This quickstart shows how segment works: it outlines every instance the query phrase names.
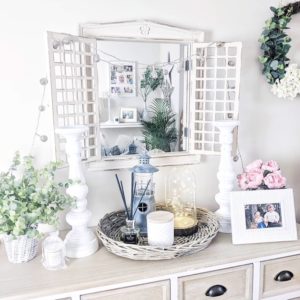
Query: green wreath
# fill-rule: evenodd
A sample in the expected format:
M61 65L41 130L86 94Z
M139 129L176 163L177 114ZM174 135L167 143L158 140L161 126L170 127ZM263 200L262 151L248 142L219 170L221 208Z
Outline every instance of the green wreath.
M287 55L291 45L290 46L291 38L283 31L289 28L287 26L291 19L291 16L300 12L300 1L278 8L272 7L270 8L274 15L272 18L266 21L266 25L259 40L261 44L261 48L263 51L263 55L258 58L263 65L263 73L266 77L269 84L273 84L279 81L285 77L286 69L289 65L289 59Z

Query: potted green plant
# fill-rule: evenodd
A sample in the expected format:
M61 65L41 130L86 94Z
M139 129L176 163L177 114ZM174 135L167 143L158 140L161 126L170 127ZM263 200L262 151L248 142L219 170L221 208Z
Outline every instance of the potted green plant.
M63 210L73 202L72 198L64 193L63 189L68 185L55 180L54 176L59 163L55 162L51 162L42 168L38 169L33 165L33 156L27 156L22 159L17 152L8 171L0 174L0 234L2 234L9 261L14 263L25 262L30 260L35 257L37 253L38 239L40 236L38 229L38 224L43 223L54 225L58 223L58 212Z
M171 152L171 143L176 143L178 139L178 136L175 124L176 122L176 114L172 112L171 108L169 103L163 99L156 98L153 102L150 107L150 112L152 116L150 121L142 120L143 128L142 132L143 134L147 150L159 149L165 152Z

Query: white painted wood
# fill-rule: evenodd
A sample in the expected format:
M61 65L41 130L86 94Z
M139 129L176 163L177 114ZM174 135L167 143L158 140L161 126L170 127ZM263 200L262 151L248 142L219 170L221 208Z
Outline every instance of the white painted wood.
M221 285L225 287L226 291L219 299L242 300L252 300L252 265L246 265L244 266L224 269L206 273L181 277L178 280L179 288L178 286L179 294L178 299L182 300L197 299L206 299L206 292L213 286L217 285Z
M145 20L140 21L132 21L109 23L88 23L80 25L80 35L87 37L95 37L101 39L122 39L153 40L167 40L175 42L181 42L194 41L196 42L203 41L204 35L203 31L196 30L183 28Z
M35 299L46 300L73 297L74 300L78 300L80 295L99 292L171 279L171 300L177 300L177 282L176 278L220 270L253 264L259 264L263 261L267 261L300 254L300 241L278 243L266 244L232 245L230 235L220 233L208 248L196 254L171 260L161 261L135 261L115 256L107 252L104 247L93 255L80 260L71 260L68 267L64 270L53 272L45 270L40 262L40 256L28 263L16 266L9 263L5 255L4 248L0 246L0 298L6 300ZM296 297L299 291L289 292L285 295ZM254 296L257 292L254 286ZM276 300L286 298L282 296ZM260 278L254 278L254 282Z
M191 154L188 152L172 152L170 153L164 153L157 155L151 154L151 164L157 167L168 166L184 165L199 164L201 160L201 155ZM101 160L102 161L92 162L87 165L89 171L119 170L117 169L131 168L138 163L138 156L134 155L130 156L126 155L127 156L110 157L106 157Z
M176 275L172 275L170 276L171 286L171 300L177 300L178 298L178 277Z
M239 122L234 120L226 120L224 121L215 121L214 125L220 132L221 154L217 177L219 181L219 186L218 184L219 192L215 196L215 200L220 205L219 209L215 212L219 218L220 226L220 232L231 233L231 222L230 199L230 194L233 189L236 176L233 167L232 154L233 132L234 128L239 125Z
M162 281L138 285L106 291L101 292L86 294L81 295L81 300L131 300L135 299L150 300L170 300L170 280Z
M96 39L83 38L67 34L48 32L48 44L50 71L54 128L74 126L75 125L84 125L89 128L82 142L82 159L90 161L94 160L99 157L100 153L98 145L97 128L99 122L98 107L98 89L97 66L94 57L96 53ZM56 135L55 139L56 155L58 160L66 161L65 150L64 152L65 140Z
M69 165L69 177L73 182L67 190L67 194L76 199L76 205L66 216L67 223L71 225L72 229L66 236L65 240L66 252L66 256L73 258L78 258L88 256L92 254L98 250L98 240L95 235L87 226L91 216L91 212L87 208L87 201L88 187L85 182L81 164L81 159L80 155L81 151L80 141L88 128L83 126L76 126L72 127L56 128L56 133L62 136L66 139L66 152Z
M264 298L281 295L289 292L300 291L300 255L295 255L297 256L292 256L273 260L267 261L262 262L261 274L261 278L262 284L260 290L260 294L262 298ZM280 282L274 280L275 276L280 272L286 270L287 270L293 273L294 275L292 279L288 281Z
M256 261L254 262L253 263L253 300L259 300L260 298L260 290L261 280L260 273L261 263Z
M220 150L219 133L213 125L214 122L229 119L238 120L239 93L241 61L241 52L242 46L241 42L224 43L222 42L213 42L211 43L193 43L193 55L191 78L192 85L191 92L191 132L190 147L194 153L213 154L219 154Z
M142 128L143 126L142 124L138 122L136 123L111 123L103 122L102 124L101 122L99 127L102 129L111 129L115 128L119 129L126 128Z

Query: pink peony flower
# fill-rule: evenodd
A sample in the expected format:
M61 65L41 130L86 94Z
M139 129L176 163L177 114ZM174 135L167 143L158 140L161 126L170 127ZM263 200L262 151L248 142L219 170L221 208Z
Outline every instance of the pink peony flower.
M286 178L282 176L279 172L274 172L276 173L269 173L264 179L264 184L270 189L277 189L282 188L286 186Z
M256 160L251 163L250 164L246 166L246 172L250 172L254 170L256 171L256 170L260 169L263 163L262 160L258 159L260 160Z
M262 170L258 169L256 169L256 170L238 175L238 181L240 188L244 190L249 189L257 189L263 182L263 174Z
M257 189L263 182L263 174L262 170L258 169L247 173L248 183L248 188L251 189Z
M248 188L248 184L247 173L244 173L240 174L237 176L238 182L239 185L242 190L246 190Z
M263 169L261 170L264 170L272 172L277 171L279 170L279 166L277 162L273 160L269 160L271 161L268 161L264 163L263 164L261 168Z

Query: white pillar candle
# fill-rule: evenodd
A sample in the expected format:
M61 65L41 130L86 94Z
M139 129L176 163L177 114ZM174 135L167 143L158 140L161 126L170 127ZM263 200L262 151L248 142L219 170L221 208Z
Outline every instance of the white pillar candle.
M174 217L173 213L165 211L155 211L148 214L147 217L148 244L152 246L159 246L164 247L171 246L174 242Z

